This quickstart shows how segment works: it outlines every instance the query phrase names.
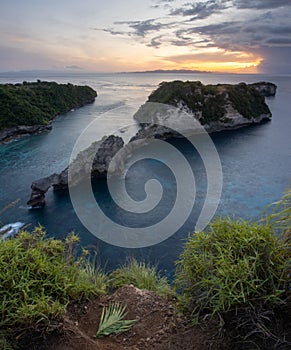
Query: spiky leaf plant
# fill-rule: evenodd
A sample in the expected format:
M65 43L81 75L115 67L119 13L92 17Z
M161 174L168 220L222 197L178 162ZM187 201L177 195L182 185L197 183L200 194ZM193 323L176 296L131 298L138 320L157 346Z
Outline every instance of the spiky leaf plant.
M102 312L98 330L96 336L98 338L112 334L117 334L128 331L133 325L137 320L124 320L127 314L126 310L126 306L119 303L112 303L106 308L105 306L102 310Z

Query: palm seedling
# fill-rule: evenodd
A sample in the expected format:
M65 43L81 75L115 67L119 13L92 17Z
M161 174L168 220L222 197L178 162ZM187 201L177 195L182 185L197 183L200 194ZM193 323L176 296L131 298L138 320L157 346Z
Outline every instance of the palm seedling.
M100 337L105 336L112 334L117 334L128 331L132 327L136 320L124 320L127 314L126 310L126 306L122 305L118 303L113 303L107 307L103 307L100 321L99 326L96 337Z

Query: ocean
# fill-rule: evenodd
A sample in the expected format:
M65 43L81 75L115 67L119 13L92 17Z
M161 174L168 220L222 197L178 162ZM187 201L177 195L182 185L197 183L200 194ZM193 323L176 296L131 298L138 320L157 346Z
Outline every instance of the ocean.
M46 196L46 206L40 210L31 210L25 205L30 195L30 186L33 180L61 171L67 166L74 146L79 136L86 131L97 140L116 132L127 141L139 129L133 119L133 114L160 82L175 80L198 80L206 84L270 81L278 85L277 96L265 99L273 115L271 122L236 130L212 134L211 138L216 148L221 162L223 179L220 201L215 215L254 220L258 219L266 205L279 199L285 190L291 186L291 76L200 74L152 74L148 73L112 74L48 74L24 76L16 74L0 75L0 83L42 80L85 85L89 85L97 91L98 95L94 103L57 117L53 122L53 129L49 133L26 137L0 146L0 209L17 200L17 204L0 213L0 222L4 224L19 221L26 223L30 229L39 224L44 226L49 237L63 238L69 233L73 231L80 236L82 246L86 246L102 265L111 270L125 261L127 257L135 257L155 264L171 278L173 274L175 262L182 250L185 240L193 231L205 199L207 184L204 164L199 155L190 143L181 139L171 140L170 144L182 153L193 169L197 190L195 203L185 203L185 208L191 206L189 216L178 230L160 243L145 248L125 248L106 243L89 232L76 215L68 192L54 192L50 190ZM149 227L160 221L169 214L174 204L177 187L174 174L161 162L154 159L144 159L133 165L126 177L126 188L129 195L136 201L143 200L145 196L145 183L151 179L157 179L164 191L163 197L158 205L148 213L130 213L116 205L112 199L105 180L100 180L93 184L95 198L102 210L115 222L129 228ZM88 211L96 204L90 201L85 204ZM105 236L107 227L99 222ZM84 147L88 145L84 139Z

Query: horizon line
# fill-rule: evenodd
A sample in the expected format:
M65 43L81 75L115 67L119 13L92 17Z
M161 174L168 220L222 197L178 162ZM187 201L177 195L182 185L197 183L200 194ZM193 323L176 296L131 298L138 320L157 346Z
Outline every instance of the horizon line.
M50 74L69 74L73 75L92 74L176 74L174 73L181 74L216 74L221 75L225 74L230 75L279 75L277 76L284 75L291 75L291 73L283 73L269 72L265 73L261 72L257 73L248 73L232 72L210 71L195 70L183 69L156 69L152 70L132 71L95 71L83 70L85 71L80 70L72 71L74 70L48 69L29 69L27 70L20 70L0 71L0 75L23 74L39 74L43 73Z

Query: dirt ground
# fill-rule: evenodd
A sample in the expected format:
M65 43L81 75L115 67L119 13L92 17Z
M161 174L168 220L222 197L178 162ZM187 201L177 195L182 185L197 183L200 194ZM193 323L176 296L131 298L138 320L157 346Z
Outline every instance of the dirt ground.
M179 314L175 300L167 300L149 291L141 290L131 285L118 289L113 295L102 297L86 303L70 305L66 316L61 325L61 331L55 332L40 342L35 343L32 337L22 349L53 350L195 350L202 350L267 349L291 349L287 346L275 347L275 344L270 345L270 343L257 347L251 343L236 343L233 326L228 330L219 326L220 320L211 318L206 315L203 325L189 327L189 320ZM99 339L95 337L98 327L102 308L115 301L127 306L127 319L136 319L137 321L129 331L118 335L112 335ZM290 321L289 325L285 324L285 328L291 327Z

